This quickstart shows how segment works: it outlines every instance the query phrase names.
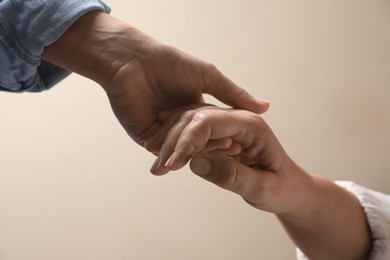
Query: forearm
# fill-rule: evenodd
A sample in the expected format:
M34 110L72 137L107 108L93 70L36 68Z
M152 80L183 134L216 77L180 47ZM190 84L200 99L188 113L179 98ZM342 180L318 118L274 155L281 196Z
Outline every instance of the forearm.
M43 59L53 64L91 79L95 81L105 88L110 80L120 68L134 57L141 46L150 39L150 38L133 27L112 16L102 12L90 12L82 17L67 30L56 42L45 48L43 55Z
M368 226L365 214L359 202L356 197L346 190L340 187L331 181L315 175L311 175L313 179L313 187L311 194L316 202L315 204L306 204L305 209L301 214L295 213L292 215L278 215L279 219L289 235L295 243L305 254L310 259L367 259L371 250L372 244L370 230ZM311 210L305 212L309 208Z
M38 92L49 89L58 82L68 75L68 72L61 69L49 63L42 61L42 55L44 48L59 39L69 27L86 14L92 11L110 12L110 8L101 0L85 0L81 1L75 0L53 0L49 1L43 0L5 0L0 2L0 58L1 62L0 89L15 92L22 92L27 91L34 92Z

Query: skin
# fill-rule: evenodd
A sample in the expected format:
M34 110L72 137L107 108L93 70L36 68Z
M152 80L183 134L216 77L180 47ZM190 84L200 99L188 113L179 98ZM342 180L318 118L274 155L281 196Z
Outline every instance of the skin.
M274 212L296 244L312 259L366 259L371 245L369 231L362 209L354 196L330 181L304 171L289 158L265 122L255 114L265 112L269 103L257 100L224 76L212 65L159 42L124 22L104 13L92 12L83 17L68 29L63 36L51 45L46 47L42 56L46 61L96 81L106 92L114 112L118 119L131 138L159 157L151 170L156 174L163 174L169 171L178 169L191 159L191 169L205 179L240 195L250 204L258 209ZM248 110L253 112L219 110L203 108L203 112L199 114L195 111L172 113L163 111L172 111L186 105L203 104L203 93L210 94L230 106Z
M248 111L224 109L213 107L199 107L169 113L164 116L167 122L171 120L176 122L171 128L163 145L157 162L151 169L152 173L159 175L165 174L171 170L176 170L182 168L189 160L192 171L204 179L239 195L252 206L260 210L274 213L296 245L311 259L368 259L372 244L370 230L364 212L355 196L333 182L315 174L309 173L298 166L287 154L265 121L258 115Z
M207 93L215 97L230 106L249 110L258 113L264 113L268 108L268 102L257 100L222 74L215 66L185 53L173 47L163 44L122 21L102 12L90 12L80 19L68 29L60 39L45 48L42 58L53 64L91 79L101 85L106 92L115 115L130 137L151 152L157 154L170 126L162 124L158 116L161 111L173 110L184 105L197 104L203 103L202 94Z

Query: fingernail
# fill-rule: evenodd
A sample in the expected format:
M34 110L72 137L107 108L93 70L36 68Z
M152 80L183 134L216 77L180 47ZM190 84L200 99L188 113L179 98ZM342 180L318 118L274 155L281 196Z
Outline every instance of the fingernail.
M205 176L210 174L212 166L211 161L205 158L201 157L197 157L193 159L191 163L191 167L192 171L196 174Z
M166 174L170 172L170 171L167 167L163 166L160 166L155 173L156 176L161 176Z
M165 167L172 168L172 167L176 160L177 155L175 151L169 158L166 163L165 166Z
M157 157L155 161L150 169L151 172L153 173L156 169L160 161L160 157Z

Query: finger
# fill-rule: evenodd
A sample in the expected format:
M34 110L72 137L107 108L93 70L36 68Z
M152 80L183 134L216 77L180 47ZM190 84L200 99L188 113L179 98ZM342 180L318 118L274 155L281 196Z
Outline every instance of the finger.
M217 185L222 188L233 192L241 196L250 203L257 204L262 204L263 202L265 192L268 186L276 180L277 176L271 173L272 172L263 171L249 167L233 159L233 158L215 153L208 154L196 155L190 162L190 167L193 172L204 179Z
M213 65L209 65L207 70L203 71L204 83L205 81L203 92L207 93L213 96L224 103L234 108L238 108L248 110L257 113L263 113L267 111L269 107L269 102L264 100L257 99L251 95L245 90L237 85L232 81L225 76Z
M221 139L213 140L209 140L209 141L201 152L204 153L220 150L221 151L226 150L230 148L232 144L232 139L230 138L223 138Z
M223 138L225 139L213 140L209 141L205 147L201 152L203 153L214 152L218 152L223 154L232 155L238 155L241 150L240 144L233 143L231 138ZM155 175L163 175L167 173L170 169L164 165L164 162L168 160L169 149L173 152L174 146L170 145L169 144L169 148L164 148L161 154L157 157L150 170ZM170 133L171 138L176 135L175 133ZM182 126L178 126L176 130L179 131Z
M167 135L170 130L179 120L183 115L184 111L190 110L194 110L200 109L207 106L209 107L212 105L206 104L197 104L195 105L191 105L173 110L169 111L160 111L157 115L156 120L159 126L157 130L153 131L154 135L146 140L144 143L144 147L149 151L155 154L159 153L162 145Z
M165 167L165 164L173 152L177 141L180 135L183 130L188 124L192 119L194 111L188 111L183 114L177 119L175 118L176 123L170 128L166 135L162 146L159 154L155 162L150 170L154 175L163 175L169 172L169 168Z
M144 142L144 148L150 152L151 152L156 155L160 154L161 147L167 134L173 125L179 120L180 116L179 114L174 114L169 117L170 118L165 118L163 122L158 117L156 124L158 124L158 128L153 131L154 135L149 138L145 141Z
M225 154L231 156L235 156L241 154L242 150L243 150L242 145L236 142L232 142L231 146L227 149L222 151L224 155Z
M196 106L190 106L187 111L179 113L180 114L179 119L175 119L175 124L170 124L170 129L166 135L160 151L159 155L151 169L151 172L156 175L163 175L167 173L172 169L166 166L166 163L173 153L178 140L184 130L187 126L192 120L195 114L200 111L212 109L213 110L223 110L220 108L208 105L204 105L200 106L198 105ZM161 118L164 116L162 114Z
M209 110L205 111L201 111L195 114L192 120L183 130L177 142L174 152L165 165L172 170L176 170L181 168L190 160L193 155L202 151L210 140L221 139L230 137L245 136L245 134L254 127L244 127L243 125L247 122L244 115L237 111L215 110ZM243 142L240 144L246 146ZM247 115L248 111L244 113Z
M200 110L207 108L203 107L198 107L191 110L191 109L182 113L175 113L175 117L173 119L169 119L170 123L169 124L169 131L166 132L164 140L159 154L155 162L150 170L154 175L162 175L166 174L171 170L165 166L166 163L173 152L175 148L177 140L178 140L181 134L186 127L191 121L195 113Z
M233 141L232 138L228 137L230 138L225 138L216 140L212 140L207 143L205 147L201 152L202 153L216 152L227 155L232 156L238 155L242 152L242 148L241 144L238 143Z

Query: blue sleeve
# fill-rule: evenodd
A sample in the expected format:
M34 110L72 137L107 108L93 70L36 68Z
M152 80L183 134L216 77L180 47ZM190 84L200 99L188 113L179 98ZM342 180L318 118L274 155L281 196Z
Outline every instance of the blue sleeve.
M0 0L0 90L6 91L19 92L27 91L34 92L42 91L50 88L68 75L68 72L47 62L41 60L41 56L45 47L56 41L74 22L87 13L95 10L110 13L110 9L102 0Z

